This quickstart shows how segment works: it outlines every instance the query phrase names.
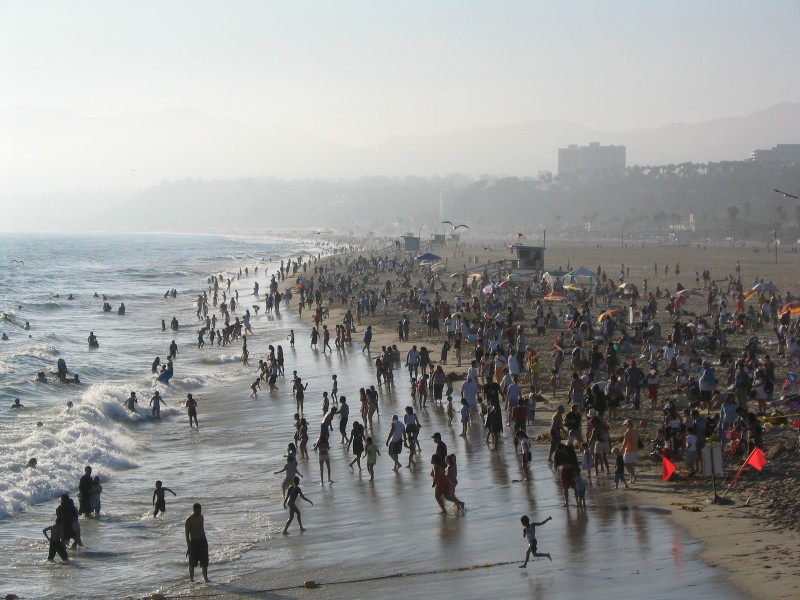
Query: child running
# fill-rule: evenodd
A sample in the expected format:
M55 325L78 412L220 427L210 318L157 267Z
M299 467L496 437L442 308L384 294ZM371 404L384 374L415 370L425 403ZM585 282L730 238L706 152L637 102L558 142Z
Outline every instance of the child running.
M546 557L552 561L551 555L548 553L537 553L537 541L535 535L535 527L544 525L544 524L553 519L549 517L543 521L538 523L531 523L528 516L526 515L521 517L521 522L523 526L523 536L527 538L529 546L526 552L525 560L524 564L519 566L519 568L526 568L531 554L535 557Z

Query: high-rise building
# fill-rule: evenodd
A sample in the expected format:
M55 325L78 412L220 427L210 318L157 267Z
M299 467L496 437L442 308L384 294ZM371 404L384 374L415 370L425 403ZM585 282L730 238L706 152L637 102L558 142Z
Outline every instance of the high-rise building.
M613 145L607 146L602 146L597 142L593 142L586 146L570 145L566 148L558 148L558 175L568 174L583 177L592 177L600 175L623 175L626 167L626 147Z
M795 162L800 163L800 144L779 144L770 149L756 149L752 151L750 160L757 161Z

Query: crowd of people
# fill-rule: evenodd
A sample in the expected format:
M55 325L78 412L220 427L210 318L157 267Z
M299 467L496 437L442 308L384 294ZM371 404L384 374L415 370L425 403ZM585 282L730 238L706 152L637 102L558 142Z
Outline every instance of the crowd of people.
M361 472L363 459L371 482L376 482L383 447L394 471L418 468L428 405L440 408L462 437L484 435L489 452L512 452L524 481L539 464L557 470L565 505L586 506L586 488L602 477L613 477L615 488L635 486L642 454L683 458L690 476L700 472L703 446L714 437L734 456L763 445L763 428L758 413L767 412L776 391L776 365L755 341L736 357L727 339L733 333L774 330L779 358L797 358L798 321L778 310L792 296L761 292L755 322L747 309L739 269L720 286L705 268L695 281L703 286L689 291L675 281L674 291L624 286L630 274L623 264L616 282L598 265L596 288L567 291L561 280L505 284L508 273L463 274L449 285L431 265L421 266L411 258L334 255L327 260L289 261L271 278L265 302L267 312L290 306L293 292L298 296L298 312L312 311L308 339L310 352L347 353L358 330L363 331L361 350L375 366L375 382L360 386L357 408L360 419L350 422L350 403L338 391L343 382L332 372L330 388L322 393L322 415L317 436L309 430L311 408L306 398L307 385L295 370L287 387L296 406L293 440L288 443L282 491L289 517L282 532L286 535L295 518L303 531L299 500L314 504L302 493L300 465L310 460L309 443L319 465L319 485L332 484L332 444L341 444L348 453L348 468ZM198 345L224 345L243 339L243 364L248 364L247 332L252 332L249 308L241 318L233 314L239 303L239 290L230 291L232 281L242 276L241 269L235 277L209 276L208 291L197 297ZM102 488L89 467L79 486L79 510L64 496L54 525L47 529L51 559L69 543L81 544L78 515L99 514ZM436 447L429 461L433 497L444 514L447 500L463 513L467 506L458 496L458 450L450 452L438 431L430 436ZM286 371L282 345L268 345L250 392L256 398L262 381L274 395ZM199 504L185 524L192 576L198 563L207 579L208 553ZM381 429L381 395L399 399L407 375L409 403ZM533 523L523 516L524 534L530 543L524 566L537 552L534 528L548 522ZM704 315L686 313L693 292L706 298ZM164 488L159 480L153 495L154 516L165 510ZM374 350L371 345L377 321L382 335L396 338ZM196 401L189 393L186 403L190 424L198 426ZM536 441L549 443L547 458L533 460ZM545 294L565 292L565 303L547 303ZM162 400L157 391L151 402L153 416L158 416ZM138 401L133 391L125 404L133 411ZM169 370L178 351L170 347ZM514 446L501 444L507 431ZM294 328L286 340L295 348ZM544 406L553 414L540 419ZM290 283L282 293L278 282ZM625 323L619 315L636 317ZM643 429L654 438L646 442ZM329 324L334 323L333 345Z

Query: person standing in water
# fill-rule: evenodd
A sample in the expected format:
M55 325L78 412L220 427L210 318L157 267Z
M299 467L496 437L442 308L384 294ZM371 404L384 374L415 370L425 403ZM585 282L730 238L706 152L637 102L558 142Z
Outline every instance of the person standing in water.
M164 402L158 390L156 390L153 396L150 401L150 406L152 406L152 413L151 413L153 417L160 417L160 406L162 402Z
M92 467L86 465L84 475L80 478L78 487L79 493L79 515L90 516L92 511L90 503L91 494L94 483L92 475Z
M153 492L152 502L154 509L153 518L157 517L159 512L163 514L166 510L165 497L165 492L169 492L176 497L177 495L174 491L169 488L163 486L162 481L158 480L155 483L155 488Z
M192 394L188 394L185 402L185 406L186 405L190 423L190 429L192 426L192 419L199 430L199 424L197 418L197 402L193 398Z
M189 571L190 581L194 581L194 571L196 566L200 564L202 571L204 581L209 582L207 571L209 561L208 556L208 544L204 529L204 518L201 512L201 504L196 502L193 506L193 513L185 520L185 534L187 546L187 554L189 557Z
M53 561L56 554L58 554L63 561L68 561L68 554L65 545L62 540L63 535L62 518L58 516L54 524L43 529L42 531L49 544L48 561Z
M138 402L136 395L136 393L132 391L128 399L126 399L125 404L128 411L132 412L136 412L135 406Z
M313 502L304 496L299 485L300 481L300 477L294 477L293 484L287 490L284 499L284 508L289 507L290 513L289 518L286 523L283 532L284 536L288 534L288 529L296 514L298 522L301 532L306 530L302 525L301 516L300 511L296 504L298 496L313 506Z

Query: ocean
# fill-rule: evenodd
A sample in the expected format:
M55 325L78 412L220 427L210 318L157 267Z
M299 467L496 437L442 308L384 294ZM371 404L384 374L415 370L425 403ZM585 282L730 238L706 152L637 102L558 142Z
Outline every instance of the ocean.
M375 483L346 467L352 456L338 444L338 428L332 436L333 485L320 486L316 460L300 464L303 490L316 504L302 507L306 534L280 535L285 518L280 485L286 445L292 440L294 407L289 380L294 369L307 381L306 410L313 442L321 415L321 392L330 390L331 374L338 373L340 393L352 401L351 422L358 417L357 388L374 383L373 359L360 351L360 343L329 356L308 348L309 329L297 319L294 308L269 315L262 309L269 280L283 261L324 251L312 242L243 235L0 233L0 259L5 275L0 291L0 331L9 337L0 346L0 591L24 598L141 598L157 592L173 597L196 593L203 584L188 585L183 524L194 502L202 503L211 553L211 589L217 597L235 597L240 586L294 597L306 579L328 582L326 598L352 597L364 589L381 598L380 578L395 574L418 575L402 584L406 591L432 582L462 597L485 597L498 581L508 581L507 597L542 596L565 586L594 591L597 597L624 597L637 582L666 599L702 584L705 597L740 597L721 581L722 573L701 564L696 544L655 510L631 508L603 482L588 490L589 510L563 509L557 477L543 463L544 447L535 447L533 477L523 483L509 438L496 453L486 447L480 427L459 439L439 406L419 411L423 429L420 468L392 473L386 452L379 458ZM212 274L232 277L231 293L240 297L239 317L250 307L254 334L248 336L250 367L241 364L241 343L197 349L196 302ZM84 465L91 465L103 484L101 517L81 520L84 547L71 553L69 563L47 563L47 544L40 531L52 523L60 494L75 496ZM439 516L427 476L432 432L439 429L460 463L458 495L467 503L467 514ZM518 516L527 513L535 519L553 515L553 521L539 530L540 551L553 553L554 563L533 562L524 573L510 564L525 556ZM248 388L269 344L284 346L287 377L271 395L265 383L255 399ZM381 415L374 433L381 449L389 430L390 417L412 401L399 373L395 390L381 392ZM157 384L150 368L156 355L164 359L173 338L179 348L170 385ZM153 519L151 497L157 478L178 495L167 494L167 514ZM62 358L83 384L63 384L50 374ZM199 429L190 429L183 402L189 392L198 400ZM160 419L150 418L148 401L157 388L164 399ZM487 562L498 565L476 582L471 568ZM133 414L123 403L133 390L141 402ZM290 349L286 337L290 329L297 331L297 348ZM96 294L105 295L114 310L105 313ZM100 348L89 349L86 339L93 330ZM181 323L177 333L168 328L173 316ZM47 373L48 383L36 382L39 371ZM38 460L37 469L25 468L32 456ZM7 409L17 397L25 408ZM116 314L120 302L126 305L126 315ZM177 298L163 296L175 288ZM262 293L252 294L257 280ZM462 580L451 574L462 568Z

